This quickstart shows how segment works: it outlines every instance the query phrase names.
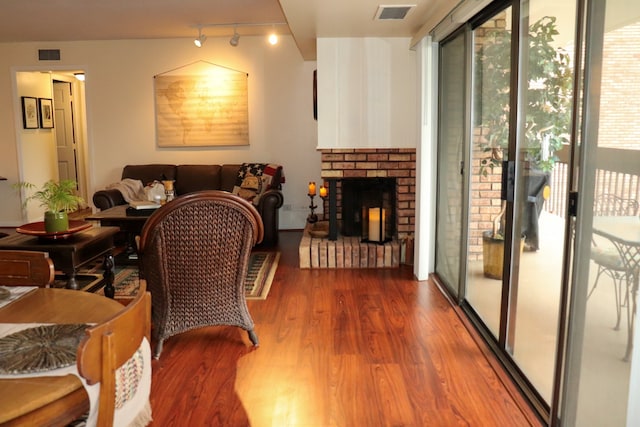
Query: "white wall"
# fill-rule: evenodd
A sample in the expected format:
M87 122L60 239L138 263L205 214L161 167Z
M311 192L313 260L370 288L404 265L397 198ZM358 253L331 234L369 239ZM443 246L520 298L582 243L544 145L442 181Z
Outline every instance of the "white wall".
M22 122L22 104L21 97L25 96L37 98L52 98L51 81L48 74L43 73L17 72L16 79L18 96L16 98L19 106L18 111L16 128L18 137L17 148L18 159L31 159L21 171L22 175L18 180L31 183L39 187L43 183L51 179L55 179L59 173L56 160L56 149L54 129L23 129ZM36 201L26 204L24 221L30 221L42 220L44 210ZM12 197L18 197L18 192L12 189ZM19 202L18 209L23 205Z
M308 211L307 182L320 179L320 155L317 151L317 122L313 119L312 98L312 80L315 63L303 61L291 37L281 37L278 45L270 47L262 37L243 37L237 49L230 46L227 38L211 38L198 50L190 39L136 40L0 44L0 148L3 154L0 161L0 174L9 179L0 183L0 198L9 202L0 205L0 226L21 225L20 203L10 185L18 179L18 160L16 123L21 124L18 92L11 87L15 84L14 71L58 69L84 69L87 76L86 84L88 161L88 194L119 180L123 165L144 163L213 164L252 162L270 162L283 164L286 180L283 189L286 207L280 211L280 229L302 229ZM196 62L203 61L247 72L249 76L249 147L160 148L156 147L153 82L154 76ZM37 61L37 49L54 48L61 50L61 61ZM29 161L45 154L28 151Z
M417 144L417 100L416 53L409 48L410 38L318 38L317 43L318 85L318 148L415 148Z

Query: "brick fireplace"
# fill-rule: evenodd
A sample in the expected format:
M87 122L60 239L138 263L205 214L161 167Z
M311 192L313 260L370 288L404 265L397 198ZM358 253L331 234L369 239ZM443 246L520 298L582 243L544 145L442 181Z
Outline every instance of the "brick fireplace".
M335 206L330 208L328 199L323 201L324 220L328 222L330 214L334 216L338 223L338 230L342 229L343 216L342 207L342 181L354 178L395 178L395 211L391 214L395 221L394 234L389 242L381 244L362 242L360 236L344 236L340 232L335 240L326 238L314 238L309 233L310 225L308 225L300 245L300 268L365 268L398 267L401 263L413 264L413 241L415 226L415 171L416 149L321 149L322 163L321 177L327 182L331 182L336 191L335 198Z

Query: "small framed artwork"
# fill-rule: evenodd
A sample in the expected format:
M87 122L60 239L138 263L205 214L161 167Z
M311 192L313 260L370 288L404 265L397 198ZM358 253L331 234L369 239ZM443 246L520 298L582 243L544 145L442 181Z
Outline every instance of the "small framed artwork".
M39 108L40 128L54 128L53 117L53 108L52 99L46 98L39 98Z
M22 96L22 104L23 126L24 129L34 129L38 128L38 110L37 99L34 97L26 97Z

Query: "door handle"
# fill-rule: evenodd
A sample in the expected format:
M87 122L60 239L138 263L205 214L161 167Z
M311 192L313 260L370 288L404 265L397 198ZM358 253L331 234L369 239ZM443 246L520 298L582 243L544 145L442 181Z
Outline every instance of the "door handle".
M509 202L514 202L515 186L515 161L503 161L502 164L501 189L501 200Z

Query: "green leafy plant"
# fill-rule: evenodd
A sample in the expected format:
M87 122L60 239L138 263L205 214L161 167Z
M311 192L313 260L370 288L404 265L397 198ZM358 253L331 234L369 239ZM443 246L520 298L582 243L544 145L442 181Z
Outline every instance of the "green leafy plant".
M76 194L77 183L73 180L62 180L58 182L53 180L46 181L40 190L36 191L27 197L24 202L26 204L32 200L38 201L41 207L43 207L49 212L70 212L78 209L79 205L84 204L84 199ZM36 186L27 182L20 182L13 185L17 189L35 190Z
M558 159L555 153L568 143L571 119L571 99L573 82L570 55L562 48L554 46L554 39L558 35L556 18L547 16L537 21L529 27L528 42L528 50L524 54L527 59L522 73L528 85L521 98L524 102L524 147L525 159L532 167L545 172L551 171ZM505 149L508 145L510 102L510 62L511 30L499 29L487 33L488 40L484 43L477 56L479 69L483 72L481 93L482 99L490 101L482 105L482 112L479 121L486 137L480 144L480 150L487 155L480 161L481 173L487 176L487 168L491 170L496 166L501 166Z

